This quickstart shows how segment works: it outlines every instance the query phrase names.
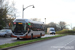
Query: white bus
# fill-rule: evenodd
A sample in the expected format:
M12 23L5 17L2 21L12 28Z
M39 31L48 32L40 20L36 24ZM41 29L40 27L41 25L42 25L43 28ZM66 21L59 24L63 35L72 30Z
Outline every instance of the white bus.
M21 38L31 38L31 39L35 37L41 38L40 37L45 35L44 28L44 23L42 22L33 21L28 19L15 19L13 22L12 33L13 31L12 36L13 37L14 37L18 39Z

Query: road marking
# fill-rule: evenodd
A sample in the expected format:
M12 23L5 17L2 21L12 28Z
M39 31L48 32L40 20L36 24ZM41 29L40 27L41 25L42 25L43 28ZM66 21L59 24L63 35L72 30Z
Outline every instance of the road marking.
M65 48L65 46L66 46L75 40L75 39L71 41L64 45L63 48ZM62 48L57 49L60 50Z
M58 50L60 50L59 48Z
M74 41L75 39L73 40L68 43L64 45L64 47Z

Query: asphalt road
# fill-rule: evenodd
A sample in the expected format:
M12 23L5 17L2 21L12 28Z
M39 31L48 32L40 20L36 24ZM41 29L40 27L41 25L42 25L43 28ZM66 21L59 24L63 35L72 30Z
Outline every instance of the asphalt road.
M7 43L12 43L18 41L22 41L31 40L29 39L23 39L17 40L17 38L5 37L7 38L1 37L0 38L0 45ZM46 36L42 36L42 38L47 37L54 36L56 35L44 35Z
M65 36L58 38L48 40L40 42L35 43L22 46L10 49L8 50L75 50L75 35L68 35L66 36Z

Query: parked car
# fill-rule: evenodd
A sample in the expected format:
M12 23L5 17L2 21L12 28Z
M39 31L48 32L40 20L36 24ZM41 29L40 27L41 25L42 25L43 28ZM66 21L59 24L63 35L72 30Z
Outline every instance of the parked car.
M0 36L5 36L3 37L11 36L12 32L10 29L4 29L0 30Z

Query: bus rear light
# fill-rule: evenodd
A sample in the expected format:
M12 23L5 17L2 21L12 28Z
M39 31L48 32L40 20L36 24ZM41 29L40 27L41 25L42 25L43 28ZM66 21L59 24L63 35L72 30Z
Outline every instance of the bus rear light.
M16 22L13 23L16 24Z

